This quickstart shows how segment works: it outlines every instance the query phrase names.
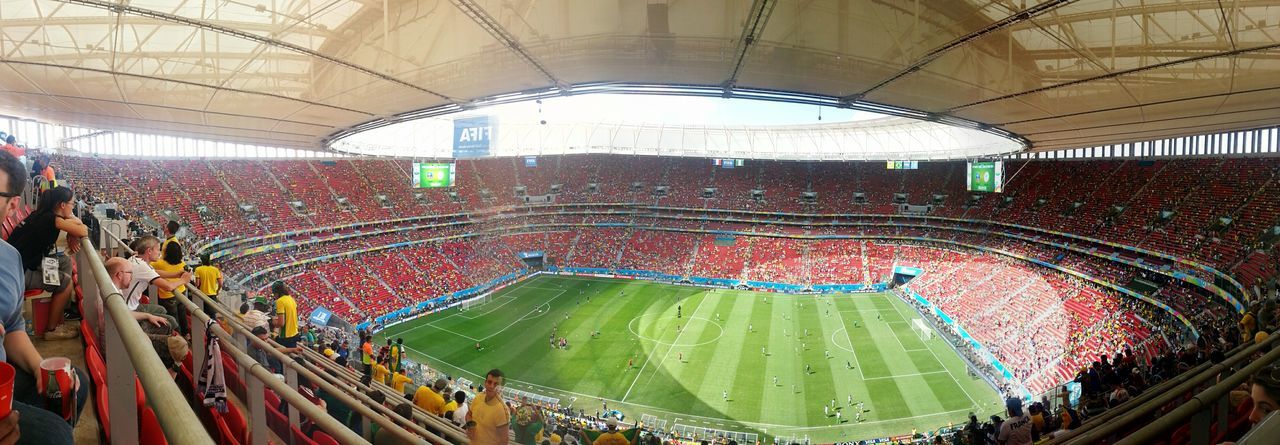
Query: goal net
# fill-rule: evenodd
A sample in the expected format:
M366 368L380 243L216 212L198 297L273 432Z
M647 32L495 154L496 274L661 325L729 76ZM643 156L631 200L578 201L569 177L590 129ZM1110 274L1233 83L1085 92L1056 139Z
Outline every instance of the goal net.
M933 338L933 332L927 324L921 319L917 318L912 320L912 328L922 340L928 340Z
M478 307L482 306L488 302L491 294L487 293L477 297L462 301L462 311L468 311Z

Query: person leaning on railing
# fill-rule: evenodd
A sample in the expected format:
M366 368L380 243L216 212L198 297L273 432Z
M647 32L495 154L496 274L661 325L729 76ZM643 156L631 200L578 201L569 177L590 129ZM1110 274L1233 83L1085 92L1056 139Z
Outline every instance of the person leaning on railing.
M0 348L0 361L8 361L15 369L12 399L12 413L0 422L0 443L58 444L73 444L72 427L58 415L39 407L43 402L35 375L43 358L26 333L22 307L24 301L25 275L20 254L14 247L0 240L0 322L3 326L4 338ZM0 152L0 187L5 188L0 194L0 222L17 210L26 183L23 166L11 154ZM82 373L76 368L73 385L76 389L78 405L76 419L88 396L87 387L82 385Z

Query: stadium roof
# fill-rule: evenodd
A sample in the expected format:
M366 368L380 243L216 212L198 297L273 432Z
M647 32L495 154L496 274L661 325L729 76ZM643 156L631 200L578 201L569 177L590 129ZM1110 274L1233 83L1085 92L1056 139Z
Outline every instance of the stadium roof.
M317 150L350 130L437 111L466 109L488 98L521 91L556 92L605 83L723 88L726 94L779 90L831 102L916 111L937 122L974 122L1025 137L1035 151L1079 147L1275 125L1280 115L1280 1L1064 0L1039 2L836 0L612 1L459 0L445 1L377 0L340 1L0 0L0 113L86 126Z

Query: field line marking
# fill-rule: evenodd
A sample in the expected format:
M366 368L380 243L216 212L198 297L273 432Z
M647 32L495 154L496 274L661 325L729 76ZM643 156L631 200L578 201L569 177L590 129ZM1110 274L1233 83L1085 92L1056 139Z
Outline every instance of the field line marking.
M646 355L646 359L642 367L624 395L621 401L625 401L642 375L644 370L651 361L650 355ZM666 351L658 365L659 369L672 350L679 344L679 340L685 331L682 329L678 334ZM703 298L691 313L691 317L696 316L698 311L702 305L708 298L711 292L704 292ZM652 375L645 385L650 383L653 377Z
M845 332L846 341L848 342L850 351L853 356L853 360L855 364L855 367L858 372L861 379L865 380L866 378L863 373L861 365L857 355L848 330L848 326L843 318L841 311L836 311L842 327Z
M451 318L459 315L460 311L451 314L431 320L424 324L407 329L403 331L392 331L392 329L383 329L377 333L384 339L392 335L386 332L390 331L395 332L395 335L400 336L406 335L409 332L428 326L439 329L443 329L436 326L433 323ZM503 294L498 297L506 296L508 292L522 287L536 280L539 276L535 276L525 279L514 285L495 292L502 292ZM432 314L425 314L418 317L424 319ZM512 296L511 300L517 299ZM449 310L445 309L440 312ZM409 322L417 321L416 319Z
M720 421L749 427L782 428L788 431L798 431L827 428L833 428L829 425L823 425L803 427L788 425L746 421L709 417L677 412L664 408L643 404L576 392L513 379L504 379L508 382L512 382L580 397L619 403L647 409L651 411L676 415L692 419L698 419ZM951 411L931 413L913 416L860 422L856 425L864 425L947 415L956 413L973 411L971 409L960 409ZM405 349L423 356L435 362L444 363L440 360L419 350L406 346ZM479 375L458 367L452 367L475 378L484 378Z
M928 349L934 357L937 362L943 367L953 380L975 407L980 407L980 405L968 392L964 385L955 376L950 369L933 350L926 345L926 349ZM902 313L897 304L893 304L893 308L905 319L906 315Z
M518 319L509 324L505 327L498 331L477 341L482 342L500 334L516 324L523 321L538 317L529 317L529 315L539 310L544 306L548 307L546 312L550 313L550 303L555 300L564 295L565 291L561 289L558 294L550 299L545 301Z
M938 374L946 373L948 371L932 371L930 372L925 372L906 374L885 376L881 377L873 377L864 379L866 380L891 379L905 377L910 377L927 375Z

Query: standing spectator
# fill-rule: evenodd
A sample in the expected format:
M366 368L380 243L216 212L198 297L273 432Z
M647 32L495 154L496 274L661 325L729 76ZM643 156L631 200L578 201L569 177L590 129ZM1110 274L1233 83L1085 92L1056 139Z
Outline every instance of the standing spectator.
M403 338L397 338L395 344L393 344L390 350L389 366L392 372L395 372L401 369L403 352Z
M161 248L162 251L166 251L171 244L177 244L178 246L180 256L185 256L183 253L182 246L176 235L181 226L176 220L169 220L166 225L165 229L166 233L166 237Z
M391 385L393 389L401 395L405 395L405 388L406 384L413 383L413 380L406 375L404 369L398 369L391 377Z
M26 290L41 289L52 293L52 301L45 332L37 334L47 339L68 339L78 336L78 328L73 325L63 326L64 314L72 295L70 255L75 254L80 247L80 239L88 236L88 227L73 215L73 192L65 187L56 187L41 195L36 210L25 218L9 237L8 242L19 251L25 272L25 286ZM67 232L67 254L56 254L57 282L46 283L43 271L45 259L57 241L60 232Z
M1001 445L1030 445L1032 442L1032 432L1033 424L1031 419L1023 413L1021 398L1011 397L1006 400L1006 404L1008 419L1003 422L999 428L999 434L997 438L997 443Z
M432 386L423 385L415 393L413 400L415 405L432 414L439 416L444 414L445 401L442 394L448 383L443 379L437 379Z
M43 359L27 335L21 310L24 300L24 269L20 253L7 242L0 241L0 322L3 326L4 338L0 345L0 360L8 361L15 369L11 414L0 422L4 443L61 445L73 443L72 426L56 414L42 408L44 402L34 373L39 372L39 364ZM0 153L0 187L5 188L0 194L0 220L6 219L18 206L26 181L22 165L9 153ZM74 381L80 409L87 398L87 386L81 386L81 373L77 369Z
M459 390L454 392L454 400L457 404L457 408L453 411L453 417L449 420L461 427L465 423L469 408L469 404L466 403L467 395L464 391Z
M201 266L194 269L194 281L197 287L205 294L210 297L212 301L217 302L219 294L224 282L224 278L222 272L213 264L209 254L206 253L201 256ZM212 318L216 312L210 304L205 304L205 314Z
M25 157L25 149L16 144L16 137L12 135L8 135L5 141L3 148L4 151L19 159Z
M297 303L289 293L287 285L281 281L277 281L272 284L272 292L276 299L276 313L275 326L280 330L276 341L286 347L296 347L300 338L298 326Z
M501 387L504 382L504 375L499 369L492 369L486 375L483 395L473 403L466 417L464 429L472 445L504 445L508 441L510 426L510 412L501 395Z
M372 343L372 337L367 334L363 334L362 343L359 349L360 355L360 360L364 374L364 382L367 386L372 379L373 350Z
M182 251L179 245L171 243L159 248L162 253L161 258L150 263L163 280L179 284L174 288L158 287L159 303L169 314L178 320L178 329L185 336L189 333L188 320L185 313L185 309L178 302L174 296L176 292L186 293L186 284L191 282L192 274L188 271L182 258Z

